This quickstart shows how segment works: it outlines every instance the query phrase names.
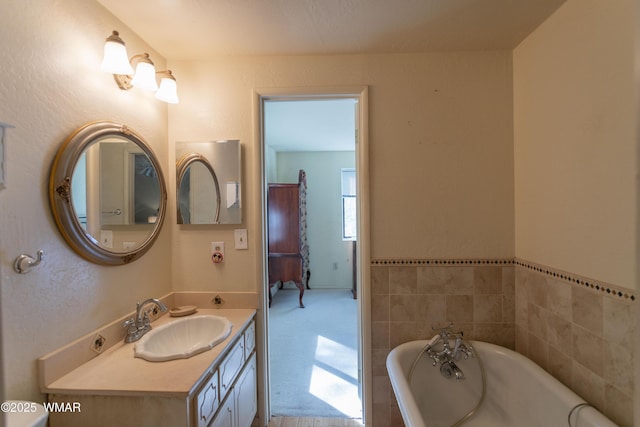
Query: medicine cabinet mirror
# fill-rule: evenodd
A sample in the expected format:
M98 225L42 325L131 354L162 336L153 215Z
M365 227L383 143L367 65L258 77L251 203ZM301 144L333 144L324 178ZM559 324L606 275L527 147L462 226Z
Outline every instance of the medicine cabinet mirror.
M242 223L241 202L241 146L239 140L225 140L223 141L180 141L176 143L176 174L177 220L178 224L238 224Z
M60 148L54 160L50 176L49 195L52 212L56 223L66 241L76 252L89 261L104 265L122 265L136 260L147 251L158 237L166 212L167 194L164 178L157 158L143 138L133 130L125 125L107 121L88 123L75 131Z

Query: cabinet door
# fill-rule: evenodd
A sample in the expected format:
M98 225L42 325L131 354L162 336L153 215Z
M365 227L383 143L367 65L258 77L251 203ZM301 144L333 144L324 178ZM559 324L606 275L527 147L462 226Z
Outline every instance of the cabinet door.
M255 322L251 322L245 331L244 335L245 351L245 360L247 360L253 351L255 347Z
M234 397L233 392L230 392L227 398L221 407L218 413L212 422L209 427L236 427L234 423Z
M270 184L268 191L268 247L269 253L298 253L300 250L300 227L299 218L300 214L299 197L299 188L297 184Z
M219 405L218 371L215 371L205 383L198 393L194 400L195 404L195 412L197 420L197 427L206 427L209 423L216 411Z
M253 421L257 411L257 386L256 363L256 357L254 353L248 362L242 374L234 387L235 407L236 418L237 422L236 427L250 427Z
M240 340L237 342L221 364L219 368L220 379L221 397L224 398L231 388L244 363L244 338L240 336Z

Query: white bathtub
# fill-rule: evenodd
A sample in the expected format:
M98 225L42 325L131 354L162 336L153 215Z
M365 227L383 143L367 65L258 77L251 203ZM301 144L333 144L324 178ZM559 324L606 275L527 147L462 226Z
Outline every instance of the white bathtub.
M482 358L486 376L486 394L483 404L463 426L488 427L567 427L569 411L585 401L533 362L520 354L503 347L483 342L471 341L476 353ZM432 366L432 360L423 353L414 370L412 380L408 380L409 372L416 357L425 346L428 341L412 341L398 346L390 352L386 363L392 385L406 427L449 427L474 408L480 399L482 387L482 375L477 361L472 358L456 362L466 377L461 381L443 378L438 367ZM575 410L571 417L571 427L616 427L614 423L592 407L584 406Z

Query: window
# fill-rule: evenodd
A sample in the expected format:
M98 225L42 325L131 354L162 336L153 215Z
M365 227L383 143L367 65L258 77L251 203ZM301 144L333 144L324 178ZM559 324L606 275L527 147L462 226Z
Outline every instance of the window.
M356 206L356 176L355 169L351 168L345 168L341 170L342 206L342 240L356 240L357 235Z

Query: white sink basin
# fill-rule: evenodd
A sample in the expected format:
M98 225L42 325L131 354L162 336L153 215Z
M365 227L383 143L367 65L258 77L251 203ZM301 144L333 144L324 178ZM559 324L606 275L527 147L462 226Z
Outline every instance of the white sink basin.
M188 358L211 349L229 336L232 328L231 322L223 317L212 315L197 315L173 320L166 324L156 327L147 333L134 345L134 356L150 361L164 361Z

